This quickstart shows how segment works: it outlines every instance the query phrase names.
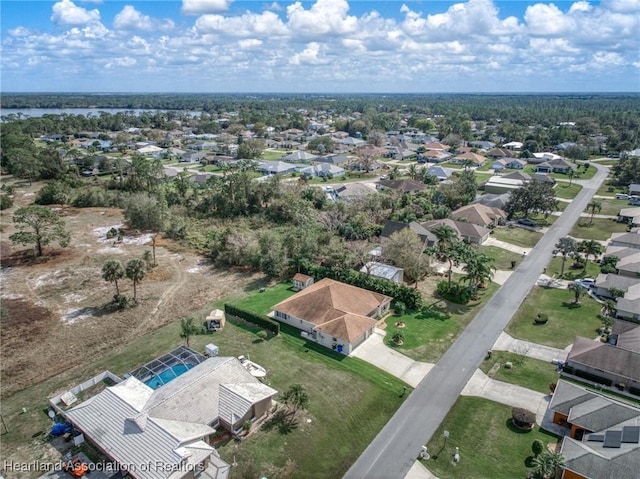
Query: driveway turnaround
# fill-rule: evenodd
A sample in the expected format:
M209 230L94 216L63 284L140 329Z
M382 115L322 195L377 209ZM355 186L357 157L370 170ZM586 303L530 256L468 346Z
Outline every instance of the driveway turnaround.
M593 163L598 170L594 178L582 182L583 189L550 228L502 286L404 402L363 453L345 474L345 479L377 479L404 478L412 467L424 444L428 442L486 355L487 350L491 349L513 315L518 309L552 257L554 246L560 238L566 236L589 201L606 177L608 169Z
M419 384L432 368L433 364L416 361L392 349L384 344L383 339L386 334L384 330L376 328L373 334L363 343L357 347L351 356L357 357L389 373L402 380L414 388Z

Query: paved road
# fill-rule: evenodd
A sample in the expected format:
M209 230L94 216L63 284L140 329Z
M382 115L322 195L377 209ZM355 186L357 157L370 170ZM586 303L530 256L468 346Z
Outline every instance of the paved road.
M344 479L382 479L403 478L411 468L424 444L428 442L485 356L487 350L492 347L537 280L551 258L554 246L561 237L566 236L607 174L607 167L591 163L599 170L593 179L580 181L584 188L554 223L532 251L526 256L511 276L486 305L408 398L345 475Z

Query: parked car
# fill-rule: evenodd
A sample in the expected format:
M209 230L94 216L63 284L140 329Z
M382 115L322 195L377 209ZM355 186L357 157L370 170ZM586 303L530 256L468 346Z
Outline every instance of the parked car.
M586 289L590 289L594 287L595 285L595 279L589 278L582 278L574 281L574 284L577 284L581 286Z
M537 225L538 224L534 221L528 218L522 218L517 220L517 223L521 225L532 227L536 227Z
M629 195L628 194L618 193L620 194L616 194L615 198L618 199L626 200L629 199Z

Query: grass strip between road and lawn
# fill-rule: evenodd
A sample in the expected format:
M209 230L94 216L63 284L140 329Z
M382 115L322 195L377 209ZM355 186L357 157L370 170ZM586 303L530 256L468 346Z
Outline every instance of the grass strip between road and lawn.
M505 331L515 338L556 348L563 349L572 344L576 336L595 338L602 324L598 316L601 310L601 305L587 295L582 296L579 304L573 304L574 293L568 289L550 288L534 286L525 300L508 325ZM539 313L548 315L548 322L544 324L535 324L534 320Z
M473 479L502 479L525 478L529 469L526 465L532 456L531 445L535 439L541 440L545 445L557 443L557 436L542 430L536 425L532 431L522 431L512 425L511 407L493 402L482 398L460 396L429 442L428 451L431 457L421 462L440 479L454 479L458 478ZM455 465L452 459L458 446L460 459ZM444 431L450 436L445 441Z
M582 189L581 185L574 183L570 184L568 183L560 182L556 184L554 189L556 197L566 199L574 199Z
M491 358L487 358L480 364L480 369L492 379L516 385L546 394L550 393L550 383L556 383L559 377L559 373L556 366L548 362L525 356L527 351L524 349L516 353L501 351L492 351ZM504 367L507 362L512 364L511 368Z

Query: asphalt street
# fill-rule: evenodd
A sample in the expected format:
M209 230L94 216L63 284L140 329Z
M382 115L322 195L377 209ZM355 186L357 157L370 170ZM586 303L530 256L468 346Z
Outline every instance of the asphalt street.
M429 441L471 377L534 285L553 255L552 251L560 238L567 235L606 176L608 168L591 163L598 170L593 179L581 181L583 188L518 267L416 388L345 475L344 479L395 479L404 478L418 456L422 446ZM452 436L448 441L456 441Z

